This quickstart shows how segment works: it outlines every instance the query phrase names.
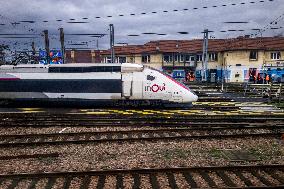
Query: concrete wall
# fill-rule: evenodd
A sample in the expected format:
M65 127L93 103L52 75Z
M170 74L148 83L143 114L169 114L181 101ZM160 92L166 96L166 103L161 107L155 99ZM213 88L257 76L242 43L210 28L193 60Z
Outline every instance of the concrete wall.
M126 60L128 63L133 63L135 58L134 56L128 56L127 55Z
M150 58L151 62L146 64L146 65L150 65L149 66L157 69L162 70L162 54L153 54L149 56L151 57Z
M236 64L241 64L241 66L243 66L253 68L261 68L263 63L264 63L264 52L262 51L258 51L258 56L256 60L250 60L249 55L250 57L250 51L232 51L230 52L225 52L224 54L224 58L226 58L226 62L227 66L236 66Z
M125 55L126 57L126 62L128 63L132 63L141 64L141 59L142 61L141 55Z

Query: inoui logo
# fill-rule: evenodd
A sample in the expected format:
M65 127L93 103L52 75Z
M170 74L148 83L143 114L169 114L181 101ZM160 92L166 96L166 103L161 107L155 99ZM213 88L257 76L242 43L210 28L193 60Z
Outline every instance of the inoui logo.
M166 86L164 82L163 85L154 84L151 86L145 86L145 91L150 91L155 92L155 93L159 91L163 91L166 90L165 86Z

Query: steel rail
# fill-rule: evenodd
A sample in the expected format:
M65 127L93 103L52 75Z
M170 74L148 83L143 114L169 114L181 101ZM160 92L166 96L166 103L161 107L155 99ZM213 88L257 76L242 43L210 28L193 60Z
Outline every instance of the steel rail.
M212 121L210 120L217 121L236 121L240 120L245 121L284 121L284 117L279 115L280 116L271 115L264 117L263 115L259 116L255 116L247 115L248 116L220 115L212 116L208 115L196 116L197 117L191 116L180 116L176 114L172 113L165 116L155 116L155 117L150 114L143 116L138 116L137 118L135 114L128 115L110 116L85 116L81 114L79 115L72 115L68 116L66 115L53 117L49 116L45 116L41 117L40 115L33 117L23 117L25 116L17 117L2 117L2 123L4 122L8 123L9 122L14 122L19 121L23 122L38 121L159 121L162 119L166 121L181 121L179 120L188 121ZM174 115L176 117L170 117Z
M106 183L106 176L112 176L116 184L116 188L123 188L124 178L126 176L133 178L132 184L133 188L140 188L144 185L141 181L142 176L149 181L151 188L161 188L159 184L166 184L172 188L179 188L174 174L180 174L184 177L178 182L187 183L192 188L201 188L200 184L195 180L198 179L203 178L206 184L210 187L218 188L222 186L210 175L214 172L222 181L226 188L279 188L284 187L284 179L282 175L274 173L277 171L283 173L284 169L284 165L258 165L254 166L236 166L214 167L179 167L169 168L129 169L102 170L80 171L55 172L35 173L5 174L1 174L0 177L1 181L10 181L11 185L7 188L17 188L19 181L29 183L29 188L35 188L36 184L42 179L46 180L45 188L52 188L55 184L57 179L61 179L64 188L70 188L72 179L77 179L77 187L79 184L81 189L87 189L95 186L90 185L92 177L97 177L97 184L96 188L104 188ZM239 178L246 186L239 187L237 181L230 178L232 174ZM158 178L162 174L166 175L167 178L161 183ZM254 183L252 180L254 180L256 179L263 184ZM266 175L274 179L273 181L267 179ZM250 177L245 177L244 174L254 175Z
M185 110L199 110L201 108L209 108L215 110L213 109L217 110L220 110L225 109L223 110L232 109L239 109L239 106L235 105L217 105L211 106L213 105L201 104L203 105L195 104L197 105L193 105L193 107L185 108L182 109ZM216 99L213 100L208 102L217 102L217 103L222 102L233 102L231 101L216 101ZM155 110L165 110L162 108L154 108L156 109L152 109ZM39 110L47 110L47 113L48 111L49 113L48 108L43 108ZM178 108L168 108L171 110L175 110ZM17 113L21 113L19 112L14 112ZM203 101L201 102L205 102L207 101ZM120 109L123 110L123 108ZM206 100L208 101L208 99ZM106 109L105 111L107 111Z
M228 120L224 120L220 123L219 120L209 120L209 122L205 120L188 120L190 121L184 120L159 120L155 121L147 120L141 121L109 119L107 120L92 120L87 121L81 120L74 121L70 120L54 121L56 120L48 121L40 121L42 120L23 122L25 121L11 122L0 122L0 128L6 128L25 127L25 128L29 127L33 128L52 127L106 127L110 126L115 127L127 127L125 126L137 127L137 125L142 126L165 127L209 127L209 126L213 127L217 125L219 126L226 127L229 125L232 126L249 126L264 125L268 126L279 125L283 125L284 121L280 120L253 120L245 122L242 120L235 120L229 123Z
M243 125L239 126L239 125L234 126L228 125L225 127L220 127L217 123L214 127L210 127L204 128L206 127L198 128L193 127L187 128L173 128L151 129L132 130L110 131L103 131L81 132L76 132L60 133L56 133L26 134L15 134L1 135L0 133L0 139L14 138L19 137L17 138L34 137L49 137L68 136L89 135L103 135L107 134L111 135L124 134L134 134L153 133L174 132L188 132L193 131L206 132L228 130L226 131L247 130L265 129L270 130L280 130L284 129L284 124L282 125L273 126L261 125L257 126Z
M108 142L130 142L149 141L151 142L163 140L189 140L200 139L198 140L207 139L218 139L239 138L254 137L252 138L260 137L264 138L279 137L279 138L283 135L282 131L276 131L267 132L259 133L250 133L218 134L208 134L204 133L185 135L179 132L175 133L170 131L164 132L151 131L147 132L139 131L128 131L110 132L106 134L99 134L93 139L89 139L96 135L89 134L81 135L80 133L48 134L37 134L38 138L29 138L24 136L14 139L17 142L13 142L13 138L4 138L4 142L0 143L0 147L19 147L21 146L26 147L30 146L51 145L56 145L79 144L90 144ZM48 137L46 139L45 135L54 137L49 140L45 141ZM79 138L84 136L84 139ZM123 137L124 134L127 137ZM148 136L143 136L143 134L146 135ZM61 139L57 139L61 137ZM20 140L20 142L17 141Z
M191 171L217 171L221 170L225 171L248 170L252 170L271 169L284 171L284 165L280 164L269 164L267 165L250 165L228 166L216 166L194 167L182 167L160 168L147 168L141 169L137 168L131 169L124 169L102 170L97 170L81 171L53 172L35 173L31 173L9 174L0 174L0 178L10 178L17 177L21 178L38 177L58 177L71 175L73 176L96 175L101 175L128 174L135 173L142 174L146 174L164 172L173 172L175 173Z

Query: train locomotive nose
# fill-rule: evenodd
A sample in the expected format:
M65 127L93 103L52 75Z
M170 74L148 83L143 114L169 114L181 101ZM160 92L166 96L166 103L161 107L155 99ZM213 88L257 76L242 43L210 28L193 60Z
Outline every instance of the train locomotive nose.
M196 102L198 100L198 96L195 94L191 92L187 92L184 97L184 102Z
M198 100L198 96L192 93L193 97L191 98L193 98L193 102L196 102Z

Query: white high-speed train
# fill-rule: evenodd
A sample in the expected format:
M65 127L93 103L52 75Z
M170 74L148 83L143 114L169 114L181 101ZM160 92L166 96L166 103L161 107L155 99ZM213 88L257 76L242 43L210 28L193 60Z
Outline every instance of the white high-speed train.
M70 105L74 104L94 106L105 106L109 105L114 106L119 106L130 105L134 106L149 105L163 105L167 106L176 105L189 105L193 102L197 101L198 97L189 88L178 82L169 76L159 71L149 67L137 64L123 63L125 64L74 64L52 65L4 65L0 66L0 101L4 104L16 103L18 105L25 102L32 103L38 103L39 106L43 103L61 105Z

